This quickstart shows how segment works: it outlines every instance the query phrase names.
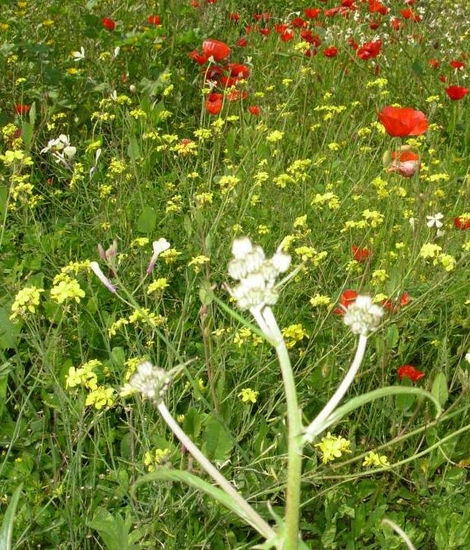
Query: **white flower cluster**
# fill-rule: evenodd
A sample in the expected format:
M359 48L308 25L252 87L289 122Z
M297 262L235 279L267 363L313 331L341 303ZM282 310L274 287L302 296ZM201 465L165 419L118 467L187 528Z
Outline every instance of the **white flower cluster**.
M158 405L163 399L165 393L169 386L172 379L172 373L155 366L151 362L147 361L138 365L136 372L132 375L127 384L122 388L121 395L128 395L132 393L139 392L146 398L152 401Z
M248 237L243 237L235 240L232 246L232 253L234 257L228 264L229 275L234 279L239 281L238 285L230 289L232 296L236 299L240 309L244 310L276 304L278 297L278 291L275 285L277 277L282 273L286 272L290 265L291 257L283 252L280 246L272 258L267 259L263 250L260 246L254 246Z
M41 150L41 154L51 151L53 155L56 160L56 162L65 164L75 156L76 152L76 147L70 145L70 137L64 134L60 134L58 138L49 141L46 147Z
M368 296L359 295L352 304L347 307L344 317L344 323L350 327L351 331L355 334L366 336L370 332L376 329L379 324L381 319L384 314L384 310L380 307L372 302L372 299Z

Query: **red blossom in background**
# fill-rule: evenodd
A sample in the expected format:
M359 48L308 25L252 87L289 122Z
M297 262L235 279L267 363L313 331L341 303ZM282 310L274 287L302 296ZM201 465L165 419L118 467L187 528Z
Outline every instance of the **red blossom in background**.
M210 93L206 101L205 107L207 112L213 115L219 114L222 108L223 104L223 93Z
M188 56L197 63L201 65L206 63L208 59L206 55L200 53L196 50L194 50L190 52L189 51Z
M208 58L212 56L215 61L220 61L226 58L230 54L231 50L229 46L223 42L215 39L208 39L203 41L202 48L204 53Z
M259 116L260 112L260 107L256 105L252 105L248 107L248 111L254 116Z
M361 248L355 245L354 244L351 248L351 252L354 260L358 262L364 262L372 255L371 250L365 247L366 248Z
M449 63L452 68L459 70L463 69L465 67L465 63L457 60L453 60Z
M16 104L14 105L15 111L18 115L24 115L28 113L30 111L31 107L30 105L22 104Z
M246 47L248 45L248 41L247 41L246 37L242 37L237 40L236 45L240 47Z
M235 13L229 13L228 15L228 19L234 21L238 22L240 20L240 16L238 12L233 12Z
M294 36L294 32L290 29L286 29L285 31L281 33L280 38L283 42L287 42L293 39L295 35Z
M369 0L369 12L372 13L379 13L382 15L386 15L389 11L387 7L379 1L377 0Z
M402 380L405 378L407 378L413 382L419 381L421 379L425 376L425 373L417 369L413 366L409 365L401 365L397 370L398 377Z
M323 55L326 57L330 57L328 58L334 57L338 54L338 50L336 47L332 46L328 47L323 50Z
M435 69L436 68L439 66L439 62L438 60L433 58L428 60L428 64L430 67Z
M470 229L470 215L463 215L455 217L453 223L454 227L462 231Z
M316 19L321 14L322 10L319 8L305 8L304 10L304 14L306 18L311 19Z
M453 101L462 99L470 91L469 88L453 85L455 86L450 86L445 89L447 96Z
M307 22L303 19L301 17L297 17L291 20L291 26L294 28L302 28L307 26Z
M415 22L420 22L422 18L412 10L408 8L403 8L400 12L403 18L409 20L411 20Z
M397 300L393 300L389 298L382 301L382 306L386 309L392 313L398 313L399 310L409 304L410 300L410 296L408 292L404 291Z
M358 292L351 289L347 289L342 292L340 299L340 306L334 309L334 313L340 315L344 315L347 309L351 304L355 302L355 301L358 296Z
M147 22L150 24L157 26L161 25L161 19L159 15L150 15L149 17L148 15Z
M414 136L424 134L428 128L428 121L424 113L407 107L401 108L397 107L387 106L382 109L378 114L379 119L384 126L388 134L392 137Z
M105 17L103 17L101 21L103 27L110 31L113 31L115 28L115 23L112 19Z
M366 43L359 47L357 51L357 57L363 60L367 60L372 58L376 58L380 53L382 43L381 39L376 41Z

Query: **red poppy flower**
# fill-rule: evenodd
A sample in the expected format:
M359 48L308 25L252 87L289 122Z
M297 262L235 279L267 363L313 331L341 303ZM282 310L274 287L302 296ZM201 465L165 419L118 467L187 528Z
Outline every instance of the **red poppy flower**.
M338 54L338 50L336 47L332 46L328 47L323 50L323 55L326 57L330 57L328 58L334 57Z
M407 378L413 382L418 381L425 376L425 373L417 369L413 366L409 365L401 365L397 370L398 377L402 380L405 378Z
M264 36L269 36L271 32L271 29L269 27L259 28L259 33Z
M22 104L15 104L14 109L15 107L15 112L19 115L24 115L28 113L30 111L31 107L30 105Z
M409 177L413 176L415 172L420 168L420 162L419 155L409 150L401 150L403 151L393 152L392 151L391 156L393 160L392 164L389 166L388 171L398 173L404 177Z
M205 107L207 112L213 115L219 114L222 108L223 104L223 94L219 93L210 93L206 101Z
M376 58L380 53L382 42L381 40L377 40L377 41L365 43L357 50L357 56L363 60L367 60L372 58Z
M402 108L387 106L382 109L378 116L381 122L390 136L395 137L414 136L424 134L428 128L428 121L423 112L406 107Z
M161 19L159 15L150 15L149 17L148 15L147 22L150 24L157 26L161 25Z
M229 63L227 66L228 71L229 71L231 76L234 77L247 79L248 78L250 74L250 70L249 69L246 65L235 63Z
M313 32L309 29L305 29L300 32L300 37L305 41L316 46L319 46L321 42L321 38L317 35L312 33Z
M374 19L376 20L372 20L369 24L369 28L372 30L374 30L378 29L382 22L378 19Z
M450 66L455 69L462 69L465 67L465 63L457 60L453 60L450 62Z
M398 31L402 26L402 23L400 19L396 17L390 20L390 25L393 29Z
M199 8L199 2L196 0L191 0L190 3L191 7L195 8Z
M229 46L223 42L215 39L205 39L202 45L202 48L204 53L208 58L212 56L215 61L220 61L226 58L230 54L231 50Z
M430 67L435 69L436 68L439 66L439 62L438 60L433 58L428 60L428 64Z
M115 23L112 19L105 17L103 17L101 21L104 28L105 27L107 30L112 31L115 29Z
M281 34L289 28L289 25L286 23L279 23L274 26L275 30L278 34Z
M408 20L412 20L415 22L420 22L422 18L412 10L408 8L404 8L400 12L403 18Z
M260 107L255 105L253 105L248 107L248 110L252 115L257 116L260 114Z
M367 260L371 255L371 250L367 248L361 248L355 245L354 244L351 248L352 255L354 260L359 262L363 262Z
M302 28L306 26L307 26L307 22L303 19L301 17L297 17L291 20L291 26L294 28Z
M470 215L468 214L463 214L465 215L458 216L455 218L453 223L454 227L460 230L466 230L470 229Z
M357 50L359 47L358 43L355 41L353 37L349 37L347 40L348 44L355 50Z
M235 89L235 90L230 91L226 96L228 101L237 101L243 99L244 99L248 96L248 92Z
M455 86L450 86L445 89L447 96L453 101L462 99L466 94L470 91L469 88L453 85Z
M236 45L240 47L246 47L248 45L248 41L247 41L246 37L241 37L241 38L237 40Z
M206 63L208 58L206 55L200 53L196 50L194 50L190 52L189 51L188 56L197 63L201 65Z
M287 29L280 35L280 39L284 42L287 42L292 40L294 37L295 36L293 31L291 29Z
M410 296L408 292L404 291L397 300L393 300L389 298L382 301L382 306L386 309L392 313L396 313L403 307L409 304L410 300Z
M264 12L260 14L255 14L253 15L253 19L256 21L269 21L271 18L271 13L269 12Z
M304 10L304 14L306 18L311 19L316 19L320 14L322 10L319 8L305 8Z
M386 15L389 11L387 7L377 0L369 0L369 12L372 13L379 13L382 15Z
M347 289L342 292L340 299L340 306L334 309L334 313L340 315L344 315L348 307L353 303L354 303L358 295L356 291L349 289Z
M228 19L234 21L238 22L240 20L240 16L238 12L233 12L235 13L229 13L228 15Z

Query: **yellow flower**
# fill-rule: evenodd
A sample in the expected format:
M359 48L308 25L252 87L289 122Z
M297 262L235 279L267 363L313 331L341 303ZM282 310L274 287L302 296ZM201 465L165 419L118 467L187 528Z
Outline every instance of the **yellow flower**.
M155 471L157 467L165 463L168 459L170 452L169 448L162 449L158 448L153 451L147 451L144 455L143 462L149 472Z
M250 388L243 388L238 395L241 399L243 403L249 403L247 402L256 403L259 392L255 391Z
M271 143L274 143L279 141L283 139L284 133L284 132L277 130L275 130L271 132L266 136L266 140Z
M65 275L66 278L62 280L55 286L53 286L50 292L52 299L58 303L61 304L68 300L75 300L76 303L79 303L81 299L85 296L85 292L81 288L77 280L71 278Z
M200 255L195 257L194 257L189 261L188 266L189 267L193 267L194 271L199 274L201 267L210 261L210 258L204 255Z
M18 316L23 316L28 313L35 313L36 308L39 304L40 296L44 289L33 286L22 288L16 295L14 301L11 307L11 311L10 320L15 320Z
M295 344L301 341L305 338L308 338L308 334L305 330L302 324L292 324L282 329L282 333L286 341L286 345L288 349L294 348Z
M98 411L105 407L109 407L113 405L114 401L115 393L114 389L111 387L98 386L95 390L91 391L88 395L85 402L85 406L94 406Z
M328 306L332 303L329 297L325 295L316 294L316 295L312 297L309 301L310 305L314 306L312 307Z
M362 464L364 466L371 467L375 466L380 467L390 466L387 456L383 455L378 455L380 454L370 451L366 456Z
M340 436L333 436L329 431L326 436L321 439L320 443L316 444L315 447L318 447L322 455L322 462L325 464L338 458L342 456L343 453L351 453L350 446L350 441L347 440Z
M442 250L442 247L436 244L432 243L425 243L421 248L419 254L419 256L425 259L431 258L435 258L439 255Z
M163 290L168 287L168 285L167 278L162 277L157 279L151 283L149 285L147 289L147 294L149 295L155 292L159 292Z

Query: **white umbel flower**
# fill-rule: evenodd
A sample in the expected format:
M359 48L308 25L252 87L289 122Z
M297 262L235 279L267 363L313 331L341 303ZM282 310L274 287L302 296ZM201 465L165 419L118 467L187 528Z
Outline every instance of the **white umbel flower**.
M171 373L153 365L151 362L147 361L138 365L136 371L131 377L126 385L122 389L121 394L129 395L131 393L140 392L142 396L158 404L162 401L165 393L168 388L172 378Z
M235 240L232 246L233 259L228 263L228 271L230 276L240 283L230 290L232 295L237 301L239 307L244 310L274 305L278 298L278 292L275 286L277 277L289 268L291 260L290 256L278 249L271 259L267 259L263 250L260 246L252 244L251 240L245 236Z
M366 336L377 328L384 313L384 309L373 303L371 297L367 296L359 295L354 302L348 306L343 319L345 324L350 327L351 331L355 334Z

